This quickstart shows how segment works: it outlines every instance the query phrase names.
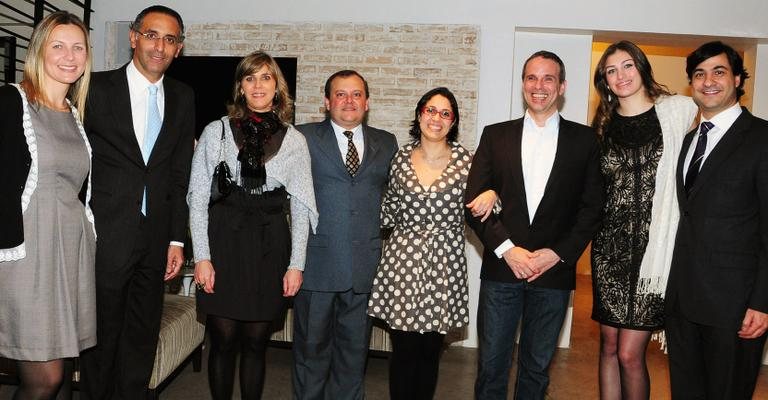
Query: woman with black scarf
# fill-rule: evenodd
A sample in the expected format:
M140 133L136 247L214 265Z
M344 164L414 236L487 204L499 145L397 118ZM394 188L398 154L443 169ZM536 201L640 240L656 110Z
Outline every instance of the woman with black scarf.
M304 137L290 124L293 106L284 78L276 62L267 53L255 52L243 58L236 69L232 103L228 107L228 115L209 124L202 133L193 158L188 198L195 265L198 310L207 315L207 327L211 340L208 369L212 399L230 399L232 395L236 357L240 352L240 386L242 399L260 399L263 388L266 346L274 321L281 321L285 311L285 298L295 295L301 285L308 233L316 227L318 217L311 178L310 157Z

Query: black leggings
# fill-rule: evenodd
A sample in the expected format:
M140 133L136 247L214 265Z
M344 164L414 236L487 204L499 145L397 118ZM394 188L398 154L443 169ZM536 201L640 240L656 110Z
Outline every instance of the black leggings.
M234 376L237 354L240 353L240 366L239 371L241 399L261 399L264 382L266 346L270 335L271 322L267 321L248 322L229 319L224 317L209 315L207 319L207 328L210 335L211 343L208 362L208 375L211 394L213 400L231 400L233 390Z
M439 369L439 361L443 345L444 335L437 332L422 333L401 331L392 329L390 333L393 351L390 360L389 377L390 399L395 400L427 400L433 398L437 381Z

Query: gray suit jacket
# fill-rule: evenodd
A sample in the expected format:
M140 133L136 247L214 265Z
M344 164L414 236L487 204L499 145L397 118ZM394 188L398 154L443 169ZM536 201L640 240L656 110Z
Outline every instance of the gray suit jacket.
M355 177L348 174L329 119L322 122L296 126L305 135L312 160L312 171L317 205L320 216L316 233L309 235L306 265L304 272L302 290L341 292L352 289L357 293L369 293L380 257L382 241L380 233L380 209L382 196L387 180L390 163L397 149L396 139L391 133L364 125L363 130L365 146L362 163Z

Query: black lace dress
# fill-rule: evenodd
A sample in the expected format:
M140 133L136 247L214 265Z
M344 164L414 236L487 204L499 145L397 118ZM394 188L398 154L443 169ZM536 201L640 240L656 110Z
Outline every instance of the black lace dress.
M593 309L592 318L604 325L640 330L657 330L663 325L663 299L658 295L637 293L638 276L642 259L647 245L657 166L663 150L661 127L654 107L643 113L630 117L623 117L614 112L602 138L601 170L605 181L606 199L602 228L595 237L592 248Z

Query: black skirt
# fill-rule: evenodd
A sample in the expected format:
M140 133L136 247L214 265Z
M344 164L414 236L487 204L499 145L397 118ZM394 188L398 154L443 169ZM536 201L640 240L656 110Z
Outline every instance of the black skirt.
M209 222L208 233L212 264L215 271L214 294L207 294L201 290L197 290L197 304L199 312L242 321L274 321L283 318L287 304L282 294L282 280L290 261L290 234L288 224L288 199L284 187L259 195L250 195L241 190L236 190L209 208Z

